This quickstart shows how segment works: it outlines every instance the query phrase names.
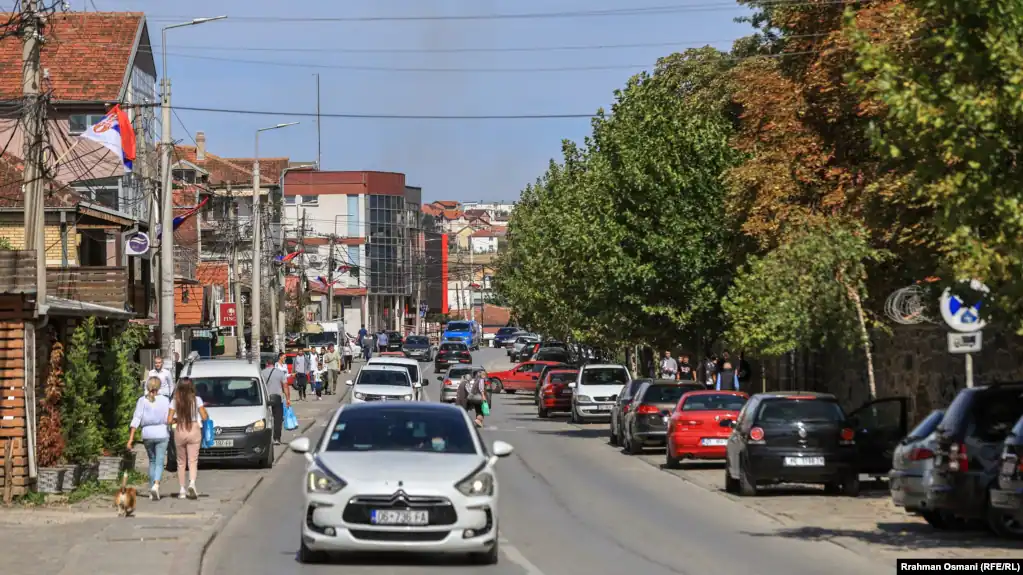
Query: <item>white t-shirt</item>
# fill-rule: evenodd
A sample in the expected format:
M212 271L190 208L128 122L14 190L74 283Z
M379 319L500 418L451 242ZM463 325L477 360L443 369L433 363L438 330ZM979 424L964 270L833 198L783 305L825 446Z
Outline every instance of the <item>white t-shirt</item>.
M201 426L201 421L202 419L200 410L204 405L202 398L197 395L195 397L195 408L192 419L193 423L199 423ZM178 411L176 401L173 401L171 408L176 412Z

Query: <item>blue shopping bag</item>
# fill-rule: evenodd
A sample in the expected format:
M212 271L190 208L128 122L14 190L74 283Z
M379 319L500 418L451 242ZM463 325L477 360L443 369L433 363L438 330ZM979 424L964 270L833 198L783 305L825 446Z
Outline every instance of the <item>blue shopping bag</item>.
M283 421L284 429L289 430L294 430L299 426L297 418L291 406L285 406L283 413Z
M214 444L215 432L214 424L212 419L206 419L202 425L202 438L201 447L207 449L212 448Z

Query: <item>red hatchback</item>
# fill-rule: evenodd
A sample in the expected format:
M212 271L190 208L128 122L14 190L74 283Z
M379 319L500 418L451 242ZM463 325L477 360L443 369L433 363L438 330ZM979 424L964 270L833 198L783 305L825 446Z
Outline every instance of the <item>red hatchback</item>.
M558 365L560 362L544 361L529 361L520 364L512 369L500 372L489 372L489 376L493 389L499 389L507 393L514 393L518 391L535 391L539 375L546 365Z
M749 396L744 392L703 390L685 393L680 399L671 416L667 433L666 465L670 468L678 468L682 459L725 459L727 442L732 430L730 422L735 421Z
M578 374L578 370L552 370L546 374L541 390L538 403L537 412L539 418L548 418L551 412L570 412L573 392L568 385L576 381Z

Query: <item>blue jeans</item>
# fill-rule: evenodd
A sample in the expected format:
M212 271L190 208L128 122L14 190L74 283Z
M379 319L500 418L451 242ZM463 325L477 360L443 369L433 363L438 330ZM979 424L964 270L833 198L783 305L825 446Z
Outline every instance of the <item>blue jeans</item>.
M168 438L162 439L147 439L143 440L143 444L146 450L149 461L149 465L148 472L150 481L148 486L153 487L154 482L159 481L164 470L165 460L169 442Z

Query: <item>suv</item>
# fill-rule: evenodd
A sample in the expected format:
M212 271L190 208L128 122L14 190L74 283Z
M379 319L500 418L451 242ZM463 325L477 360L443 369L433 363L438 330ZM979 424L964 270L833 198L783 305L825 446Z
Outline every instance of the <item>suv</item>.
M387 348L388 349L380 351L397 352L401 352L403 349L403 345L404 339L401 333L397 331L387 331L386 335L388 339Z
M993 514L996 521L990 523L992 530L1003 537L1019 539L1021 533L1020 526L1023 521L1023 474L1020 469L1023 465L1023 417L1021 417L1010 432L1005 441L998 468L998 485L990 490L991 507L1000 511Z
M1003 450L1003 444L1023 412L1023 383L1017 382L962 389L950 405L936 431L936 442L926 501L927 508L946 512L964 520L987 519L990 526L997 531L1008 514L990 504L989 490L996 483L999 473L999 460Z
M494 347L499 348L507 347L513 344L519 336L526 334L519 327L502 327L496 332L494 339Z
M632 378L628 370L624 365L616 364L595 364L584 366L580 369L578 379L568 386L573 390L572 405L570 413L570 418L573 423L580 423L597 419L605 420L609 418L617 398L624 386L631 382Z
M415 389L407 368L403 366L371 364L366 364L360 370L355 381L349 380L345 384L352 387L349 402L354 403L395 400L404 401L413 401L416 395Z
M859 473L876 474L887 473L896 444L906 433L907 398L897 397L870 402L847 416L833 394L794 391L756 394L745 404L736 421L728 423L733 429L726 446L725 486L727 492L750 496L756 495L760 484L795 483L822 483L827 491L855 497L859 492Z

